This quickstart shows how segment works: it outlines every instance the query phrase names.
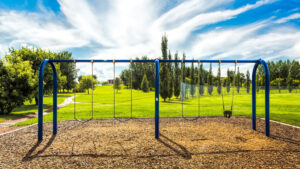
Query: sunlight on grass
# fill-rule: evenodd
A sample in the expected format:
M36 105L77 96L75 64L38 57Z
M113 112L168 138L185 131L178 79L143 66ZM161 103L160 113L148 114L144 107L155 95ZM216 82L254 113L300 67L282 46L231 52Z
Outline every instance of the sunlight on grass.
M183 108L183 116L197 116L199 112L201 116L222 116L222 101L221 96L216 93L216 87L212 96L205 95L200 97L200 113L198 110L198 96L191 97L183 102L183 107L180 98L173 98L164 102L162 98L160 98L160 117L182 117L182 106ZM300 126L300 107L299 103L300 97L300 93L284 93L280 94L271 94L270 99L270 118L273 120L279 121L290 124ZM106 118L114 118L113 90L112 86L102 86L95 89L94 94L93 114L95 119ZM154 117L154 92L143 93L143 91L133 90L132 111L132 117L136 118L143 117ZM121 90L116 94L115 107L115 117L131 117L131 91L123 86ZM234 116L251 116L252 108L252 98L251 94L246 94L246 90L242 89L240 94L235 94L234 100L233 113ZM85 93L78 93L76 99L76 117L80 119L88 119L92 117L92 95ZM58 110L58 120L70 120L74 119L74 103ZM257 117L264 117L264 94L257 94ZM224 98L226 109L230 109L231 101L231 93L225 93ZM27 125L37 122L37 117L17 124L18 125ZM48 121L52 121L52 113L51 113L44 116L44 122ZM50 107L51 98L45 97L45 104L49 104ZM36 109L31 109L31 111L37 111L37 106ZM60 101L66 97L60 97ZM22 111L27 111L23 109Z

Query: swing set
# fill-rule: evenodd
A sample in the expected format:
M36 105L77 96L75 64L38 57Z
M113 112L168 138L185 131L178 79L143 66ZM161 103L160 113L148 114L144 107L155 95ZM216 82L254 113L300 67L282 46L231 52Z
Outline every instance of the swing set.
M155 138L158 139L159 137L159 63L168 62L181 62L182 66L181 65L182 70L181 72L183 78L183 69L184 63L193 63L197 62L199 67L200 63L219 63L219 70L221 67L221 63L235 63L235 67L234 76L235 76L237 63L255 63L252 74L252 129L256 131L256 73L258 65L261 64L263 65L265 72L265 135L270 137L269 112L269 95L270 91L269 86L269 70L267 65L265 61L261 59L257 60L183 60L161 60L157 59L153 60L80 60L46 59L41 63L39 70L39 91L38 114L38 141L42 141L43 137L43 79L44 69L48 62L51 65L53 73L53 135L57 135L57 76L56 69L54 63L69 62L74 62L74 70L76 73L76 63L81 62L90 62L92 70L92 78L93 76L93 69L94 63L113 63L113 67L114 75L113 85L115 85L115 63L129 63L131 64L139 62L149 62L155 64L155 96L154 100L155 104ZM131 116L127 118L121 117L116 117L115 94L115 86L114 89L114 119L115 119L121 122L124 122L132 119L132 68L130 68L131 77L130 81L131 85ZM77 118L76 113L76 87L74 93L74 119L78 121L83 122L95 119L94 116L94 110L93 106L94 102L93 97L93 84L92 87L92 114L91 118L86 120ZM233 106L234 92L234 88L232 94L232 101L230 110L226 110L225 108L223 92L221 86L221 91L223 107L223 111L224 117L230 118L232 116ZM181 95L182 111L182 118L189 121L196 120L200 118L200 95L198 95L198 116L194 117L185 117L183 114L183 98ZM198 87L200 87L200 74L198 71ZM233 84L235 84L235 77L233 79ZM182 82L184 80L182 77Z

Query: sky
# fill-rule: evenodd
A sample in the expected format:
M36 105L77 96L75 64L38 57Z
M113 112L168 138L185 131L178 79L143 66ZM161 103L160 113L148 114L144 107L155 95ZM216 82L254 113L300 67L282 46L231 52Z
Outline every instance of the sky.
M261 58L267 60L292 59L300 60L300 0L189 0L185 1L179 0L76 0L0 0L0 57L4 56L9 47L20 48L24 46L41 48L46 50L61 51L66 50L72 52L74 59L129 59L144 56L151 58L157 58L161 56L161 38L165 33L168 38L168 47L172 54L178 51L180 58L185 51L188 59L256 59ZM112 78L112 64L102 64L94 66L94 72L100 80ZM89 63L78 65L81 74L91 74L91 68ZM241 72L250 69L253 65L245 64L240 66ZM117 74L129 64L117 64ZM227 68L233 69L233 65L224 65L221 72L225 72ZM214 73L218 69L215 64Z

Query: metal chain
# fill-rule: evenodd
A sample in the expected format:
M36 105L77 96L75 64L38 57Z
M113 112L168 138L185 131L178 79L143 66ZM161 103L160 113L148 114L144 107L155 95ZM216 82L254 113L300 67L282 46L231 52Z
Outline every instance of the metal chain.
M132 77L133 79L132 72L132 63L133 65L132 61L131 59L130 63L131 63L130 67L131 75L131 83L130 81L131 84L131 119L132 117L133 104L132 103L133 103L133 99L132 98L133 98L132 91Z
M94 115L93 108L93 97L94 83L93 70L93 65L94 61L92 60L91 59L92 67L92 88L91 86L92 90L92 120L93 118L93 113Z
M181 94L182 110L182 118L183 116L183 103L184 99L183 94L184 90L183 92L184 77L184 62L182 59L181 66L181 74L182 78L181 91L182 91Z
M237 64L237 60L235 60L235 71L234 75L233 84L234 85L233 88L232 97L231 110L232 112L233 108L234 96L234 88L235 84L236 72L237 74L236 70Z
M221 92L223 107L223 113L225 111L225 107L224 98L222 90L222 83L221 86ZM219 59L219 63L220 75L219 79L221 82L221 62ZM230 80L229 78L228 80Z
M114 96L114 119L115 117L115 60L113 60L113 72L114 70L113 74L114 78L113 77L113 82Z
M76 85L75 83L74 89L73 93L74 91L74 119L76 119ZM77 77L76 64L76 60L74 60L74 65L75 79L74 79L75 81Z
M200 116L200 72L201 74L200 65L200 60L198 60L198 116Z

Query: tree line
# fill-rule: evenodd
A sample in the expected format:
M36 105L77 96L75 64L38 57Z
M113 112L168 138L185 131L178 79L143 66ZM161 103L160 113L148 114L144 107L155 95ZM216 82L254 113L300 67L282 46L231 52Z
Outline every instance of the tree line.
M192 96L195 96L198 91L202 96L204 93L204 86L206 85L208 94L212 95L214 88L216 87L217 93L221 95L221 87L227 88L224 92L230 93L232 86L235 86L237 93L240 93L241 86L242 87L246 88L247 93L250 93L251 81L249 69L246 73L240 72L239 66L237 66L236 71L227 69L227 73L221 77L221 71L219 66L216 77L212 74L212 65L211 63L208 70L203 69L203 63L196 67L193 62L189 68L184 64L180 63L162 62L160 65L160 95L164 100L171 99L174 95L177 99L182 91L182 84L190 84L191 86L189 91ZM267 64L270 72L270 84L273 86L277 86L279 89L288 88L290 93L294 87L299 87L300 75L300 70L299 61L290 61L288 60L284 61L280 60L276 62L268 60ZM136 62L130 64L130 68L122 71L120 76L125 86L130 87L132 81L132 85L133 89L146 91L153 90L155 82L154 73L155 68L153 63L147 62L144 63ZM162 55L160 59L168 60L172 60L172 59L185 61L186 57L184 52L181 59L176 51L174 57L168 48L168 40L166 35L163 35L161 42L161 51ZM264 68L260 65L257 72L257 86L263 86L264 86ZM136 59L148 60L148 56L144 56ZM143 84L145 80L148 84L148 89ZM131 78L131 70L132 71L132 80ZM257 87L258 91L261 87Z
M292 61L288 60L280 60L276 61L268 61L267 64L269 68L270 74L270 85L275 87L279 90L279 94L281 89L288 89L291 93L294 88L298 88L300 84L300 66L299 61L293 60ZM260 86L264 86L265 84L264 77L265 79L264 69L261 65L258 67L257 76L257 85ZM256 89L259 90L259 88Z

